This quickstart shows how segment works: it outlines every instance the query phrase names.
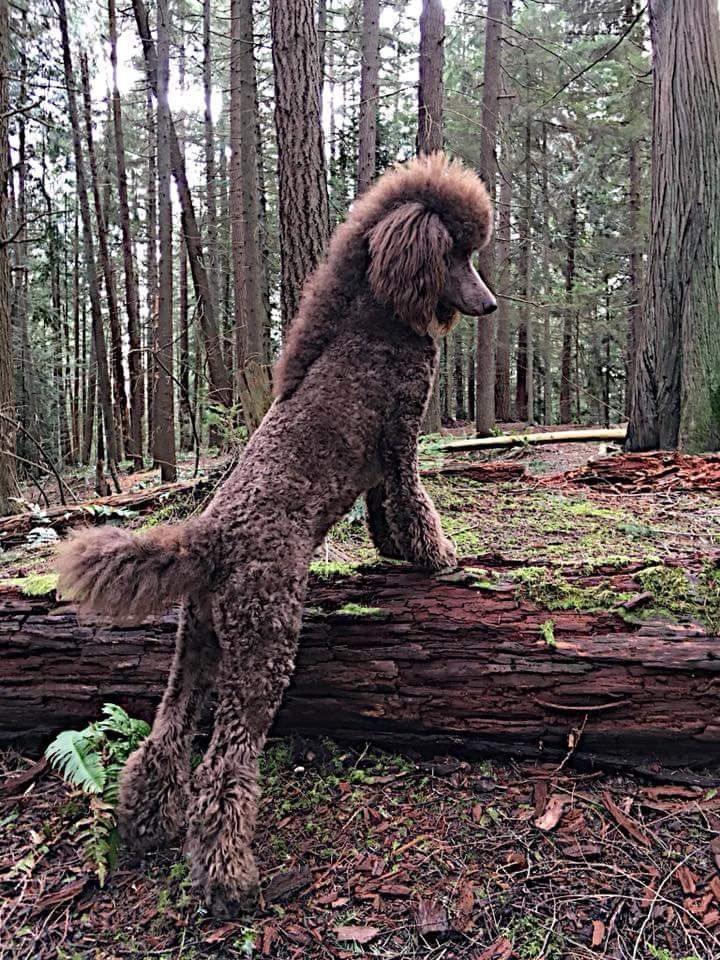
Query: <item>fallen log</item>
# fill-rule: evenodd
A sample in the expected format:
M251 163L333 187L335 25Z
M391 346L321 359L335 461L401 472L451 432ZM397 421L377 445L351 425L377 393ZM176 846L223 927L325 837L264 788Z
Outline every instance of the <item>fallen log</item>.
M626 426L614 428L598 428L518 434L514 434L481 438L467 438L443 443L441 450L454 452L501 448L509 448L530 445L571 443L578 442L623 442L626 437Z
M34 527L53 528L59 534L78 526L99 520L103 522L116 511L132 511L138 514L146 514L160 507L188 497L200 499L217 482L217 478L202 477L94 499L90 501L54 507L38 513L22 513L0 518L0 547L8 549L21 544Z
M560 476L540 478L538 482L552 486L569 484L605 488L620 491L646 492L664 490L720 490L720 455L712 454L703 456L683 454L676 451L651 451L591 459L587 465L567 472Z
M422 477L449 476L459 476L480 482L491 483L506 482L523 478L527 474L523 464L508 461L486 462L458 462L446 463L436 468L429 468L420 470Z
M471 568L449 576L433 578L404 566L377 566L330 581L312 580L296 675L278 720L277 731L330 736L342 741L369 741L388 747L423 751L563 760L570 753L573 760L619 768L706 767L720 763L720 658L717 639L697 624L630 623L613 612L550 611L518 594L510 565L491 558L477 558L494 575L491 583ZM176 616L115 628L78 622L74 608L51 595L30 598L7 586L0 590L0 743L38 752L61 729L79 726L98 716L103 701L118 702L138 717L151 718L166 677L172 650ZM612 590L641 593L630 571L606 578Z

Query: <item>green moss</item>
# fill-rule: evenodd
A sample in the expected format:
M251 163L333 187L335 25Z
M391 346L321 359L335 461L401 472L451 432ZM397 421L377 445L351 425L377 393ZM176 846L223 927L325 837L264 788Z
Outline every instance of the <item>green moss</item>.
M544 567L529 566L513 572L512 577L519 585L520 593L550 610L574 610L586 612L609 610L630 598L632 594L615 591L606 580L596 586L582 586L571 582L554 571Z
M653 594L653 607L648 607L642 612L645 618L660 616L688 617L700 621L713 633L720 631L720 569L710 562L704 564L699 574L695 578L679 567L673 567L661 564L654 565L638 572L636 577L643 589Z
M383 617L383 611L381 608L365 606L357 603L349 602L332 612L337 615L361 617Z
M360 563L351 563L335 561L328 561L320 560L318 561L313 561L310 566L310 573L321 579L329 580L341 577L351 576L355 576Z
M547 620L542 625L540 629L541 636L547 645L553 648L557 646L554 631L554 622L551 620Z
M54 592L57 586L58 576L53 573L37 573L20 578L16 578L0 581L0 585L18 587L24 596L33 597L45 596Z

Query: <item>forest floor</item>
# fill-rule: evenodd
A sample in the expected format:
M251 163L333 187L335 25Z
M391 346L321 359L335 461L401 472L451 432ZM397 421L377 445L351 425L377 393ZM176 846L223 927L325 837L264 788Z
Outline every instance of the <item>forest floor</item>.
M0 960L113 960L123 958L338 958L361 956L483 960L554 960L597 957L634 960L716 960L720 955L720 791L679 782L661 783L602 771L576 772L569 765L428 760L364 750L349 750L330 741L306 743L274 740L263 758L263 795L257 853L264 880L259 908L230 922L210 918L191 890L180 846L133 864L121 850L118 864L100 887L87 840L91 801L48 769L39 769L19 795L2 790L10 774L31 768L31 761L10 751L0 755ZM514 482L490 485L461 477L430 476L426 483L463 557L493 553L531 564L578 565L601 571L640 561L649 564L720 556L720 502L716 493L675 489L618 492L565 484L554 475L598 454L597 443L513 452L534 476ZM329 547L343 557L367 560L373 557L360 512L355 510L332 532ZM42 572L49 562L53 546L37 542L7 552L2 577ZM167 505L153 516L108 518L140 526L176 515L180 508ZM687 603L688 597L667 596L668 605Z

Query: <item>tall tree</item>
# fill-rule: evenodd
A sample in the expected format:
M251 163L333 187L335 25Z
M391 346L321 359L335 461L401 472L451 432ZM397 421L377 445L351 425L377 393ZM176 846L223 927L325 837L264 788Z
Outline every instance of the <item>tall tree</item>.
M258 364L263 358L263 333L266 325L265 306L263 296L263 276L262 243L260 235L260 214L256 128L257 124L256 109L257 102L253 28L253 0L231 0L230 124L231 128L230 201L236 322L236 370L239 375L249 360Z
M153 454L160 467L162 482L176 480L173 341L173 245L172 241L171 152L170 144L172 123L168 98L171 0L157 0L157 144L159 249L158 341L154 390L153 441Z
M481 130L480 135L480 170L491 198L495 198L496 182L496 145L498 121L499 97L501 90L501 48L504 16L506 4L505 0L488 0L486 28ZM478 318L477 326L476 365L476 432L479 437L490 435L495 422L495 316ZM490 288L494 289L496 285L496 258L495 241L494 237L479 255L480 272Z
M72 132L77 190L82 222L85 267L91 310L94 349L97 372L97 382L105 436L105 450L110 471L118 491L119 487L114 474L117 457L117 447L107 349L103 325L99 285L97 275L91 213L89 201L76 98L65 0L57 0L62 47L65 83L67 94L69 115Z
M127 171L121 103L118 85L117 60L117 21L115 0L108 0L108 11L111 67L112 71L112 108L120 222L122 238L123 261L125 281L125 308L127 317L130 412L128 447L127 453L133 460L135 469L141 469L143 464L143 425L144 403L143 369L140 332L139 290L133 254Z
M217 238L217 195L214 125L212 111L212 79L213 69L212 46L212 0L203 0L203 83L204 105L204 149L206 194L208 263L211 280L210 290L215 314L220 324L219 302L220 280L220 269Z
M515 95L504 85L498 113L501 129L500 138L503 144L501 178L497 211L497 227L495 243L496 267L496 284L499 295L496 319L494 392L495 418L507 422L511 417L510 375L510 305L505 293L510 290L512 261L511 250L511 209L513 185L513 173L509 160L509 124ZM511 0L507 0L507 15L509 24Z
M443 79L445 24L444 8L441 0L424 0L420 19L419 73L418 92L418 125L416 146L418 155L427 154L443 149ZM426 412L422 429L426 433L436 433L440 431L440 373L438 369Z
M279 207L281 261L281 313L283 329L287 328L296 314L304 282L324 255L329 238L329 209L321 123L319 54L315 17L315 3L311 0L273 0L270 5L270 18L275 91L275 121L278 151Z
M168 111L168 133L172 174L175 180L180 204L182 225L197 302L197 316L202 333L208 364L210 401L227 406L231 405L232 395L230 379L222 351L221 337L212 297L210 275L207 269L200 230L198 225L186 172L177 136L172 119ZM133 0L133 10L142 46L149 86L157 98L158 76L158 57L151 31L148 11L143 0Z
M576 185L572 191L569 202L570 208L566 233L565 280L565 301L563 313L563 325L559 403L560 423L569 423L571 419L572 371L573 307L573 293L575 284L576 250L578 234L577 190Z
M720 315L720 26L717 0L651 0L649 7L653 58L653 103L651 241L639 353L631 406L627 445L630 450L677 447L694 453L720 447L720 339L717 320Z
M92 192L94 201L101 268L105 285L107 309L110 331L110 359L113 376L112 384L116 422L120 429L118 436L118 455L121 456L129 441L129 424L126 389L122 358L122 348L118 305L114 269L110 253L107 225L101 192L98 166L94 142L92 109L87 55L83 52L80 56L81 80L84 110L86 142Z
M358 146L358 169L357 194L360 195L371 183L375 175L376 168L377 124L379 85L379 26L380 4L379 0L363 0L362 38L361 43L361 71Z
M9 235L8 208L9 153L8 132L9 104L8 86L9 66L9 16L7 0L0 0L0 516L14 511L13 498L18 494L15 461L14 369L12 356L11 317L10 307L11 295L10 266L8 257Z

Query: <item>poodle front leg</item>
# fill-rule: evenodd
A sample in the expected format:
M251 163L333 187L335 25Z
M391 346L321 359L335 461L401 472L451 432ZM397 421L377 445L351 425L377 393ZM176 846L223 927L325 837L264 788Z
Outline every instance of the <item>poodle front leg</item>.
M194 778L195 797L186 846L193 883L203 894L209 908L215 915L231 916L256 896L259 876L251 848L255 829L259 796L258 759L293 669L301 616L301 597L285 584L277 583L258 585L258 597L253 596L251 583L244 582L241 593L230 597L228 609L218 612L216 625L222 649L222 659L214 731L210 747ZM238 623L238 606L243 610Z
M454 544L443 533L439 515L431 499L422 485L417 458L417 428L413 423L394 424L396 431L386 446L385 454L386 466L384 479L385 497L383 504L385 521L390 537L399 550L399 555L407 561L432 570L452 568L457 565L457 556Z
M201 609L195 602L185 604L177 635L175 655L167 687L149 736L129 758L120 778L118 817L121 836L132 848L142 853L177 837L187 817L191 751L198 718L207 694L213 683L219 660L219 649L207 610Z

